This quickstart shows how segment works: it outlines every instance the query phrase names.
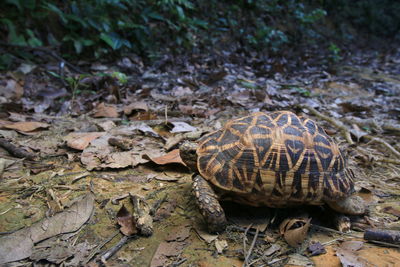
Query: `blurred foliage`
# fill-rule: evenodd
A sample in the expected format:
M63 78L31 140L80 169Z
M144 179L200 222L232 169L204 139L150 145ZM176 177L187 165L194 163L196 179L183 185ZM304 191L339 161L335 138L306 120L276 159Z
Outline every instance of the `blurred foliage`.
M130 51L148 57L155 57L166 50L178 53L196 47L202 48L238 44L244 49L256 49L271 52L278 52L289 45L304 43L316 43L324 38L318 29L329 18L337 28L331 30L339 32L345 37L351 39L350 31L346 31L348 25L352 25L368 33L385 36L393 36L398 34L400 25L400 2L388 0L377 1L371 0L348 1L344 0L321 0L317 1L295 0L274 0L266 1L244 0L203 1L195 0L70 0L65 1L35 0L3 0L3 7L0 11L0 36L8 45L29 47L48 46L54 47L66 57L74 57L81 55L97 58L126 51ZM328 47L338 60L340 51L335 44ZM0 61L4 64L9 64L11 57L1 54ZM18 56L28 57L27 53L20 52Z

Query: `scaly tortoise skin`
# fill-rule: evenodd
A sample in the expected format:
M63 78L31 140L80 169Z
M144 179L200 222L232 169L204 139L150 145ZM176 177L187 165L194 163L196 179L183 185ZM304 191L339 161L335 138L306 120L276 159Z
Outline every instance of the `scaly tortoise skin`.
M188 166L196 167L199 174L193 177L193 189L202 214L208 225L210 232L220 232L224 230L226 223L225 213L219 203L219 199L228 200L253 206L286 207L301 205L321 205L326 203L335 210L347 214L357 215L365 213L365 205L360 197L352 195L354 191L353 172L346 167L346 160L335 142L311 119L300 117L289 111L278 111L269 113L257 112L245 117L229 121L224 127L201 138L195 146L189 143L181 145L181 155Z

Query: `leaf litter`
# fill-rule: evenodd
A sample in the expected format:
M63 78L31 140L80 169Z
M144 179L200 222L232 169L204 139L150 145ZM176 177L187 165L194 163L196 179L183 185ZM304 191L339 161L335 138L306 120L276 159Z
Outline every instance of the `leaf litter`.
M216 235L207 234L205 225L197 226L202 222L190 189L191 178L175 151L183 140L196 140L206 133L221 127L227 120L258 111L288 109L317 120L347 150L350 164L360 174L356 184L370 190L364 197L371 199L369 221L380 228L399 229L398 205L393 204L400 193L398 189L400 168L398 155L400 100L397 94L399 81L390 69L395 67L393 62L382 62L374 53L356 54L334 72L320 60L303 62L301 68L289 60L286 66L269 60L262 62L253 57L241 58L233 53L229 55L239 64L220 59L217 69L202 63L175 64L166 72L135 63L136 59L125 60L120 68L135 70L128 85L119 85L113 80L89 78L83 82L94 90L100 90L102 82L108 88L100 94L77 94L75 99L62 102L56 100L68 93L55 85L47 85L39 67L22 77L37 78L25 83L23 96L16 79L6 78L5 86L13 89L11 102L1 120L2 131L13 144L26 147L55 170L35 171L35 165L24 159L17 169L12 165L4 168L0 193L0 229L5 233L23 227L24 231L47 214L55 218L66 212L65 205L78 194L90 191L95 192L94 221L81 228L82 235L77 235L74 243L54 245L35 242L22 241L12 248L22 250L14 255L31 255L32 263L44 258L54 263L68 263L65 257L75 255L75 265L81 264L84 257L99 260L100 252L113 248L117 241L111 238L117 227L114 223L121 205L109 200L117 198L127 207L129 193L141 195L146 202L149 214L153 214L153 236L137 238L135 233L107 263L116 265L121 264L119 255L132 255L124 258L128 264L161 266L165 264L203 264L207 266L229 266L242 263L239 256L227 256L242 248L244 234L230 231ZM345 265L358 264L366 259L374 264L399 262L400 256L394 249L377 247L366 243L357 251L344 245L351 238L334 232L328 233L308 230L309 220L285 222L282 232L283 237L279 236L278 226L283 220L273 217L255 222L246 238L253 241L254 229L259 231L249 258L255 265L289 263L307 267L311 260L321 267L328 262ZM89 171L90 175L74 180L76 176L52 175L61 168L68 173ZM243 221L233 219L228 221L239 229L253 222L251 218ZM333 124L304 106L308 106L338 123ZM288 243L298 247L296 253L288 252ZM271 67L288 71L284 74L271 71ZM92 245L101 243L105 245L97 251ZM191 227L200 238L190 235ZM17 231L0 238L16 236ZM84 252L82 256L76 255L79 249ZM211 257L215 251L220 252L217 257ZM370 62L367 67L358 62ZM109 66L101 66L103 72ZM46 112L48 116L34 112ZM93 117L85 119L87 113ZM369 254L381 255L374 258Z

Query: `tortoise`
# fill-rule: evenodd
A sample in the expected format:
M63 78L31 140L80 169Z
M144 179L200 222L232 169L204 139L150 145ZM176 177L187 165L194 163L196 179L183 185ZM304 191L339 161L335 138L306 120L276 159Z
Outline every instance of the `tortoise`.
M273 208L288 207L300 205L322 205L326 203L334 210L343 214L360 215L365 213L365 205L362 199L354 194L354 172L347 166L346 159L334 140L326 134L324 130L311 119L299 116L289 111L276 111L267 113L257 112L247 116L229 121L223 128L205 135L196 143L186 141L180 147L181 157L188 167L197 172L193 177L193 189L198 205L210 232L221 232L225 229L227 221L219 200L230 200L234 202L254 206L265 206Z

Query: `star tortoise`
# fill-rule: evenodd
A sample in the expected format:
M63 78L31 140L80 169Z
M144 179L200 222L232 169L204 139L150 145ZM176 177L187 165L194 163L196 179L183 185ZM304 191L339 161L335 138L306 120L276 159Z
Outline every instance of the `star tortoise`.
M196 144L188 142L183 143L180 148L181 157L190 168L196 170L198 174L193 177L193 189L201 212L207 223L210 232L222 232L227 224L224 212L219 203L219 199L228 200L253 206L282 207L287 207L299 205L321 205L325 203L335 210L344 214L359 215L365 213L365 206L361 198L354 195L354 175L351 169L347 168L345 158L335 142L311 119L297 116L293 113L288 111L278 111L269 113L259 112L247 116L229 121L223 128L202 137Z

